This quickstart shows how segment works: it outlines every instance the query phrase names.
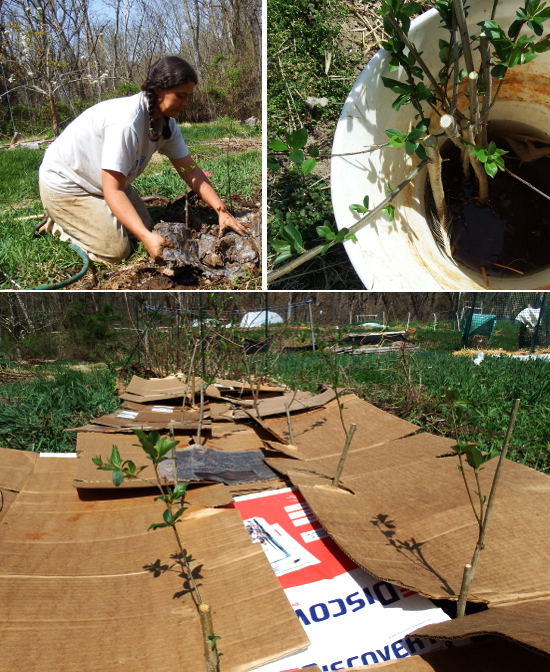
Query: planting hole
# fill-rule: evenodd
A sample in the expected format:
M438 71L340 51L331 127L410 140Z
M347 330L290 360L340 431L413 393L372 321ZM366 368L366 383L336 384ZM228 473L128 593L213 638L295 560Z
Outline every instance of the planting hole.
M460 150L448 140L441 148L441 155L445 160L442 167L442 178L451 220L450 235L451 247L455 261L467 268L487 276L513 278L534 274L550 267L550 201L508 173L500 171L494 178L489 178L489 203L484 208L477 203L478 185L473 172L470 168L470 180L464 180L460 158ZM506 167L517 176L550 197L550 156L544 156L528 162L521 160L513 149L519 147L529 152L529 146L525 141L518 145L517 136L542 137L540 132L523 124L498 122L491 124L489 140L494 140L498 148L509 151L504 157ZM431 189L427 180L426 197L426 210L435 214ZM529 144L534 151L550 147L548 143L533 141ZM510 142L505 138L512 134L516 139Z

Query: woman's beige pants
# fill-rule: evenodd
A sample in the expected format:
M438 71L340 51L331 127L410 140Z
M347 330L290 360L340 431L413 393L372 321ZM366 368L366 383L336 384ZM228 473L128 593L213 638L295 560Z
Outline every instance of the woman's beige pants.
M102 196L88 195L74 196L55 193L40 183L40 194L47 218L45 230L64 241L71 242L86 251L92 261L115 264L130 256L131 248L129 233L113 214ZM151 218L143 202L130 185L125 191L145 226L151 231L153 224Z

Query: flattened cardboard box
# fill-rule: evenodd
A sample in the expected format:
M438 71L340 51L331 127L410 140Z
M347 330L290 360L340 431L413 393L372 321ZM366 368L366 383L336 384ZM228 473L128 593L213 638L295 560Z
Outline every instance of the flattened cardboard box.
M17 451L0 448L0 521L6 516L11 506L17 497L33 470L35 462L38 458L38 454L30 451Z
M93 420L93 424L132 431L132 429L159 430L171 428L192 431L197 429L199 425L200 415L199 411L185 408L182 421L181 407L175 407L159 404L149 406L132 402L126 402L125 408L119 410L113 413L102 416ZM201 426L206 429L210 424L208 409L204 409Z
M125 393L120 395L120 399L142 403L146 403L152 401L160 401L168 399L180 398L189 393L193 386L189 385L180 378L174 376L161 379L151 379L147 380L134 375L126 389ZM195 392L199 389L201 378L195 378L194 386Z
M78 432L77 437L76 450L78 457L73 466L74 470L74 486L78 488L104 488L115 489L111 476L111 472L99 470L91 459L97 456L102 457L104 462L109 459L113 446L117 447L123 461L130 460L134 462L138 468L142 466L147 466L140 474L142 478L154 481L155 476L152 464L147 458L135 434L123 434ZM135 479L123 481L117 490L152 487L148 483Z
M77 437L77 450L78 458L75 465L74 486L80 488L114 488L110 472L97 469L92 461L92 457L101 456L104 462L109 459L113 446L116 445L123 460L132 460L138 467L147 466L140 475L145 479L154 480L155 476L151 464L133 433L123 434L107 428L104 432L78 432ZM256 451L262 448L263 442L257 433L262 429L249 426L242 423L213 423L210 437L206 439L205 447L227 452ZM151 487L148 483L135 479L123 481L119 489L127 489ZM181 441L176 451L183 449L191 439L187 436L175 437ZM265 489L271 489L273 485L266 485Z
M123 670L134 672L167 672L204 669L203 649L196 609L173 557L175 549L171 533L167 528L147 533L149 523L162 520L162 508L152 495L101 500L93 496L81 500L72 485L73 459L41 458L0 528L0 551L3 558L0 579L0 631L3 667L11 672L26 672L30 669L88 672ZM309 645L303 630L259 546L251 543L237 511L198 509L188 512L179 529L193 564L203 600L212 605L215 632L220 638L221 672L243 672Z
M326 408L299 413L292 417L292 424L294 439L297 447L307 460L319 456L338 455L338 460L344 444L345 436L338 407L339 403L344 405L343 414L348 427L354 421L357 425L355 437L350 447L352 451L383 443L415 433L419 427L385 412L351 394L340 396L339 400L334 399L334 394L330 397L330 390L322 394ZM286 418L272 418L266 421L266 425L277 435L289 442L290 437Z
M381 669L390 672L542 672L548 672L548 659L544 656L502 639L496 637L461 647L407 657L397 661L380 662L376 666L376 670ZM370 665L350 668L337 668L343 671L348 670L355 672L371 672L374 668ZM323 672L317 667L309 667L308 672Z
M329 389L318 395L311 395L307 393L292 394L275 397L259 401L257 405L258 411L260 418L266 418L275 415L282 415L286 413L286 409L285 405L288 405L289 411L293 413L299 411L303 411L323 406L334 399L336 395L335 391ZM234 419L244 419L257 416L255 407L250 407L247 414L241 407L224 414Z
M327 445L323 432L329 421L309 423L307 432L296 440L299 453L308 459L266 459L269 465L287 475L300 490L315 515L333 539L356 563L378 578L435 598L458 599L464 564L470 561L477 538L477 527L457 465L457 457L450 455L453 441L423 433L383 443L386 432L383 420L374 428L368 428L368 413L353 414L354 405L346 402L345 421L366 424L365 433L357 431L345 465L339 489L330 487L340 453L333 443ZM471 587L469 599L488 603L493 606L550 596L550 517L550 479L545 475L506 459L502 473L486 540ZM480 472L482 492L488 493L497 461L493 460ZM388 416L388 428L395 424L396 418ZM550 613L544 622L550 632Z
M550 598L544 599L534 599L527 602L492 608L482 612L434 626L428 626L418 630L415 635L437 639L454 640L480 635L498 635L537 651L545 651L550 658ZM547 669L550 669L550 661L547 656L546 661Z

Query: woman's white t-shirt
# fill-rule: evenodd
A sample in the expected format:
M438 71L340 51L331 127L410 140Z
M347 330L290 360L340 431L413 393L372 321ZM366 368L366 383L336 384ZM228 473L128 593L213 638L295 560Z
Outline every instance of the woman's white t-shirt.
M169 122L172 133L168 140L161 136L157 142L152 142L148 137L150 121L148 115L147 100L143 92L130 97L104 101L86 110L68 126L47 150L39 171L40 181L53 192L72 195L103 195L101 170L113 170L126 175L126 187L143 172L154 152L157 151L171 159L185 158L189 153L180 130L172 117Z

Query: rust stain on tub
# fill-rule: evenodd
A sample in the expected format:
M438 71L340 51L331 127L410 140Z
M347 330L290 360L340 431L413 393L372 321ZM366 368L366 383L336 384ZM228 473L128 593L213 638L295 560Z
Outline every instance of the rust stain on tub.
M547 106L550 101L550 77L538 73L534 75L527 73L521 74L520 72L508 71L506 79L499 96L499 101L519 101L531 104L537 104L543 106Z

